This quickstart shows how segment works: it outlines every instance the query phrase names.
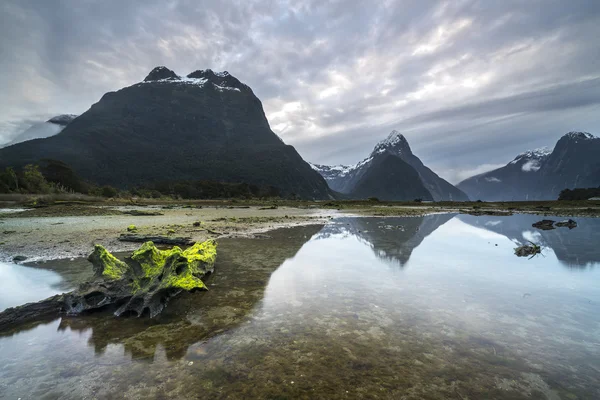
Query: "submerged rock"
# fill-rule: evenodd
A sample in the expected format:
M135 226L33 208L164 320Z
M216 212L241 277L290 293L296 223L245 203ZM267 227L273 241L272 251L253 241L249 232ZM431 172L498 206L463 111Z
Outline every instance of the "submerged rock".
M31 321L60 314L74 315L111 306L115 308L115 316L128 315L139 316L146 315L153 317L159 314L166 306L170 298L184 291L205 290L206 287L201 279L204 275L213 271L216 258L217 243L211 239L201 243L197 243L185 250L176 246L169 250L160 250L151 242L145 242L125 263L115 257L102 246L97 245L88 259L92 264L94 272L94 280L83 284L77 289L69 293L55 296L39 302L8 309L0 313L0 330Z
M189 245L193 243L193 242L191 237L178 237L170 236L150 235L128 234L121 234L118 239L119 241L132 242L137 242L142 243L150 241L157 244L178 245Z
M554 224L555 221L551 220L542 220L532 224L532 227L543 230L550 230L555 229Z
M13 258L13 262L21 262L27 260L27 257L25 256L18 255L14 257Z
M541 254L541 247L535 244L530 242L532 244L528 245L523 245L519 247L515 248L515 254L519 257L532 257L538 254Z
M577 227L577 222L571 219L568 219L568 220L555 223L556 227L567 227L570 229Z

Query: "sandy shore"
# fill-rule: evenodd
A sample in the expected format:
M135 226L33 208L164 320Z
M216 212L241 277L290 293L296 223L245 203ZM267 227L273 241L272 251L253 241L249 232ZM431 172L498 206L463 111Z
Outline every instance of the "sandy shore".
M0 214L0 261L9 262L16 256L27 257L27 261L36 261L88 256L95 244L101 244L112 252L129 251L139 248L139 243L122 242L117 239L120 235L126 233L129 226L134 225L137 229L136 233L142 235L157 235L173 237L190 237L195 241L201 241L212 238L243 236L264 236L263 232L277 228L311 224L322 224L339 213L334 210L305 209L281 207L276 209L260 209L260 207L239 208L207 207L199 208L123 207L101 207L97 215L29 216L30 212L18 210L10 215L6 212ZM133 210L161 213L163 215L141 216L121 214Z

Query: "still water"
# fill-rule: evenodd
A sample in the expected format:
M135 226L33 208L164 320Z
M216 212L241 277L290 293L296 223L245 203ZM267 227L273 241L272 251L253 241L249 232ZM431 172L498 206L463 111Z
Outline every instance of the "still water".
M129 398L350 399L600 399L600 219L578 218L578 228L540 231L530 227L540 216L486 217L444 214L410 218L341 218L325 226L312 226L274 231L271 239L221 239L216 273L207 280L210 291L184 295L172 301L166 311L156 319L116 319L107 313L55 320L0 335L0 398L29 399ZM0 292L0 308L68 289L87 277L91 269L85 260L46 263L30 267L0 265L1 281L16 282L13 290ZM528 240L543 245L543 254L531 259L515 257L513 248Z

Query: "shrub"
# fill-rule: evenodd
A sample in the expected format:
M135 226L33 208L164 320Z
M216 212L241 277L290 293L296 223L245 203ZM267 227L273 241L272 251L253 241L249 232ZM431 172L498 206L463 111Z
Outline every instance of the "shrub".
M100 195L103 197L111 198L116 197L118 193L117 189L116 189L113 187L106 185L101 188Z

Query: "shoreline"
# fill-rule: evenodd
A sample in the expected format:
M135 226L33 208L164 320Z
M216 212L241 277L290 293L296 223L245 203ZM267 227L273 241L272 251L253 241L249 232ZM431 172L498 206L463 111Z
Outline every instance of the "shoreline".
M321 224L339 216L374 217L397 217L420 216L439 213L455 213L505 216L515 214L534 214L542 216L571 217L600 217L600 202L562 202L466 203L417 203L350 201L311 202L289 201L274 202L234 201L200 201L183 203L151 202L139 204L113 201L100 203L61 203L39 208L24 209L22 205L12 205L16 208L3 208L0 213L0 262L12 262L15 256L25 257L25 263L84 257L88 257L95 244L101 244L112 252L132 251L140 247L140 243L118 241L119 235L128 233L127 227L134 225L136 234L175 237L189 237L194 242L230 237L268 238L265 232L275 229L302 225Z

